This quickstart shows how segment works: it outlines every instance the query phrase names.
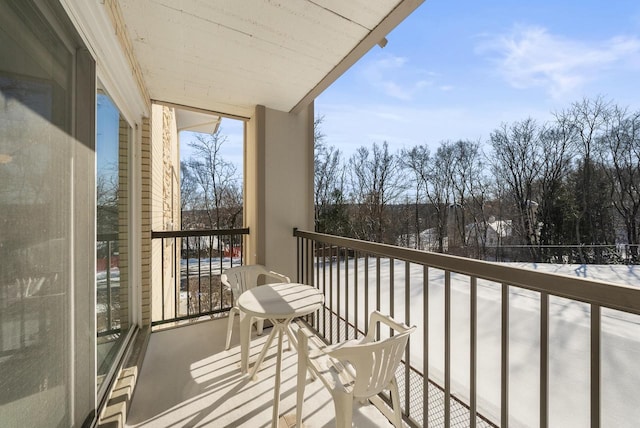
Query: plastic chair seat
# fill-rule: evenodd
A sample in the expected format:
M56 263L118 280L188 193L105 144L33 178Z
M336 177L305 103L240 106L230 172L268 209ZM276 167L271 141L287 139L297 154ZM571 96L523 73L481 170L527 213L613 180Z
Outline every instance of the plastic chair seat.
M384 408L380 408L396 428L402 427L402 413L395 373L401 361L410 334L417 328L396 322L391 318L376 311L371 314L367 334L364 338L350 340L334 345L309 350L309 340L314 340L314 336L306 329L301 328L298 333L298 372L296 426L302 426L302 409L307 372L320 379L332 395L336 413L336 424L338 428L351 427L353 400L374 399L382 390L390 390L393 408L391 413ZM394 330L394 335L381 340L375 340L376 333L383 324Z
M221 280L222 284L230 288L233 296L233 306L230 310L227 331L225 350L229 350L233 327L233 323L235 316L240 314L240 309L237 305L237 300L244 291L259 286L259 278L263 278L262 284L267 283L290 283L290 279L287 276L268 270L264 265L245 265L231 268L226 270L221 276ZM262 335L264 319L254 317L251 322L252 326L255 322L258 335Z

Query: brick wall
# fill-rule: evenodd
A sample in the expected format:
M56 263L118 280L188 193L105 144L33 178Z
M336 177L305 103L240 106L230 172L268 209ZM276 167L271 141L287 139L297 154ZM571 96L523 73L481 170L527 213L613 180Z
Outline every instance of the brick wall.
M119 266L120 282L119 289L120 317L121 327L125 332L129 327L129 299L129 241L130 237L129 200L130 196L129 189L129 161L130 129L129 124L121 117L119 123L119 159L118 163L119 169L118 197L119 253Z
M142 213L141 228L141 304L142 326L149 326L151 322L151 241L152 192L151 161L152 156L151 147L151 122L149 118L143 118L142 122L141 149L141 209Z

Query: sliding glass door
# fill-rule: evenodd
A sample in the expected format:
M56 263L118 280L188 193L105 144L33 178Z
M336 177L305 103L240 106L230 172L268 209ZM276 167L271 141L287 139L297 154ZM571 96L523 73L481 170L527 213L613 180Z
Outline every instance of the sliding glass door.
M95 337L91 330L94 323L94 261L89 256L95 247L95 206L92 201L95 169L94 158L95 65L57 2L43 1L39 2L0 0L0 424L4 427L59 427L78 426L92 417L95 407Z
M97 226L96 247L96 321L97 343L97 379L99 388L116 364L130 325L129 249L128 234L129 226L129 143L131 136L131 129L104 88L99 85L97 94L96 177Z

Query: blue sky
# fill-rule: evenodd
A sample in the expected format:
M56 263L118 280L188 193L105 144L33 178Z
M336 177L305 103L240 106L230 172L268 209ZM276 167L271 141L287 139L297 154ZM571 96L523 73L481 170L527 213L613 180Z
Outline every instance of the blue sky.
M426 144L435 149L442 140L469 139L485 143L493 130L501 124L531 117L541 122L551 119L551 112L568 108L572 102L599 95L635 110L640 108L640 0L526 1L428 0L387 36L388 43L385 48L375 47L316 100L316 114L324 117L322 129L328 143L340 149L347 158L359 147L388 141L391 151L420 144ZM222 121L222 131L229 136L229 157L235 162L242 159L242 128L232 121Z
M106 95L98 92L97 96L96 151L97 175L111 176L116 177L118 169L119 129L119 111L111 99Z

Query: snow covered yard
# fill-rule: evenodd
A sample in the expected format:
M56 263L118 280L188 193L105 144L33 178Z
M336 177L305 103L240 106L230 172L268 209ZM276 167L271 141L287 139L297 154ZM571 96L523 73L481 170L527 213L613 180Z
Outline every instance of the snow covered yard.
M445 271L428 268L428 288L423 285L423 266L409 264L409 287L405 286L406 262L395 260L392 280L389 260L370 258L366 267L364 258L350 258L346 267L342 258L339 268L336 261L318 264L321 288L325 277L327 303L337 312L340 289L340 316L347 314L345 287L348 291L348 319L355 324L356 303L359 329L365 325L365 269L368 275L368 312L376 308L401 320L405 319L405 301L409 301L409 320L419 328L411 339L411 365L423 372L424 310L428 310L428 335L429 379L444 386L444 366L445 310L444 297ZM590 387L590 305L572 300L551 296L549 302L549 426L582 427L589 425ZM640 316L603 308L601 320L601 410L603 427L637 427L640 420ZM540 311L540 293L510 286L509 291L509 403L510 425L516 427L539 427ZM500 420L501 348L501 284L478 279L477 306L477 388L479 412L496 422ZM451 273L451 374L452 394L469 402L470 344L470 276ZM577 265L514 263L510 266L631 286L640 288L640 267L621 265ZM332 300L329 289L329 276L332 276ZM378 302L376 284L380 285Z

